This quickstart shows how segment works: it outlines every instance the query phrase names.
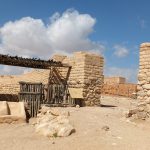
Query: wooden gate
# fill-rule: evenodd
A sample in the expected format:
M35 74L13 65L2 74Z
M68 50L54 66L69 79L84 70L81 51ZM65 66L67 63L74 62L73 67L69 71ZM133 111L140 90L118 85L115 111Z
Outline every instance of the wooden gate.
M68 89L67 82L70 72L70 67L67 73L66 77L63 77L61 74L59 69L55 67L51 67L50 70L49 78L48 83L46 89L47 94L46 99L46 103L49 104L51 105L49 106L57 106L72 105L71 101L69 99L69 94Z
M43 88L44 90L42 83L38 83L24 82L19 82L20 86L19 99L19 101L21 101L25 102L25 104L27 107L28 111L30 115L30 117L36 117L40 107L40 105L42 102L44 98L44 94L43 91L44 93Z
M55 84L50 84L49 86L48 84L47 91L47 102L50 104L62 104L63 103L64 93L65 87L63 85Z
M65 91L66 83L64 82L65 80L61 75L58 69L54 67L51 67L50 70L49 78L48 83L46 89L47 94L46 95L46 103L56 105L62 104L63 102Z
M27 106L30 116L31 117L36 117L39 110L41 104L46 104L50 106L63 106L70 105L70 106L74 105L74 101L71 100L69 94L67 83L67 76L66 78L62 77L58 69L54 67L51 67L50 69L50 73L48 83L47 85L43 85L42 83L21 82L19 82L20 84L19 101L24 101Z

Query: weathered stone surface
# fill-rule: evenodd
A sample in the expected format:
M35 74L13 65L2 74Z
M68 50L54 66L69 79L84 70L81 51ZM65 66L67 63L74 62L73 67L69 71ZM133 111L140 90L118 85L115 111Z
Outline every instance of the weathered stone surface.
M131 108L133 109L129 110L129 113L130 115L135 114L138 112L138 108Z
M8 109L7 102L5 101L0 101L0 116L4 115L8 115Z
M147 116L147 113L143 111L144 112L137 112L137 118L140 119L145 120Z
M147 96L150 96L150 89L147 93Z
M142 45L141 43L140 52L140 61L139 70L138 81L139 79L138 84L138 95L137 100L138 98L137 105L137 110L134 116L136 118L145 120L148 116L149 118L150 110L150 58L149 60L150 56L150 43L143 43Z
M25 111L24 104L23 102L0 102L0 113L1 111L0 119L0 123L25 123L26 121L26 115Z
M70 114L69 112L63 110L59 110L55 108L49 108L43 107L43 110L41 108L41 112L40 114L38 114L37 122L36 127L36 132L42 135L49 137L58 137L56 136L63 137L68 136L75 131L74 127L70 124L69 118ZM42 113L43 112L45 112L46 109L48 111L45 113Z
M143 97L147 94L143 91L140 91L136 94L139 96Z
M102 86L103 84L103 69L104 61L102 56L85 52L75 52L72 57L68 57L59 55L55 55L53 58L57 61L61 61L63 64L67 64L71 66L71 71L67 82L69 87L72 88L82 88L85 93L86 91L88 94L92 86L96 87L100 87L98 94L100 95L95 98L100 99ZM0 94L18 94L19 90L19 81L34 82L40 82L44 84L48 83L49 74L49 70L34 70L32 72L17 76L6 76L0 77ZM68 68L58 68L59 72L63 78L66 78L68 72ZM89 100L94 101L95 105L100 104L100 100L95 102L94 98L88 99L87 95L83 93L83 100L85 101ZM93 96L95 93L94 88L92 88L91 97L95 97ZM91 103L87 103L89 107Z
M144 90L145 89L150 90L150 84L146 84L142 86Z
M61 137L65 137L70 135L71 133L75 131L75 130L72 125L68 124L64 124L60 126L59 126L57 134L57 136Z
M36 132L40 134L48 137L52 137L58 134L57 133L57 132L55 128L56 128L55 125L56 124L43 123L41 124L39 124L36 128Z
M147 104L145 110L146 112L150 113L150 104Z

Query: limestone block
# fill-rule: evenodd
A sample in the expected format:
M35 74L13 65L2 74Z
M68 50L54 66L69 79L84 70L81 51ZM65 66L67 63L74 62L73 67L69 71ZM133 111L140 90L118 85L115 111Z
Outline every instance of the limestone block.
M5 101L0 101L0 116L4 115L8 115L8 109L7 102Z
M142 86L137 85L139 86L137 86L137 91L139 91L143 90Z
M142 85L146 84L146 80L140 80L142 81L138 81L139 86L140 85Z
M26 115L25 111L24 104L23 102L6 102L7 104L7 109L9 110L7 114L5 115L1 115L0 118L0 123L25 123L26 121Z
M147 92L147 96L149 96L150 98L150 90L148 91Z
M149 113L150 113L150 104L146 104L145 111Z
M140 91L136 94L139 96L143 97L147 94L143 91Z
M146 84L142 86L144 88L142 89L150 90L150 84Z

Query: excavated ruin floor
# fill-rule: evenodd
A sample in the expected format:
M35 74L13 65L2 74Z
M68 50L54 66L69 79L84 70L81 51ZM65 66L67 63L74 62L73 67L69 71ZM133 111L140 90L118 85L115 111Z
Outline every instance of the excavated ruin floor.
M126 118L124 118L124 111L128 109L130 105L131 100L126 98L104 97L102 101L103 107L95 107L73 108L63 108L69 110L71 115L70 119L77 132L68 137L62 138L51 138L51 139L41 136L37 135L34 131L33 125L29 125L24 124L18 125L0 125L0 150L101 150L146 150L150 149L150 122L148 121L135 122L131 122ZM108 126L107 131L106 131L104 126Z

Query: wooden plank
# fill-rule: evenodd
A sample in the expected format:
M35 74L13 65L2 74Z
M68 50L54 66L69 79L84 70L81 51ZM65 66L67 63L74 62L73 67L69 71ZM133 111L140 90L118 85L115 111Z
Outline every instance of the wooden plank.
M44 69L48 69L52 66L57 67L68 67L68 65L65 65L60 62L58 62L51 60L46 61L46 60L35 59L29 58L24 58L16 56L12 56L4 55L0 54L0 64L6 65L17 66L32 68Z

